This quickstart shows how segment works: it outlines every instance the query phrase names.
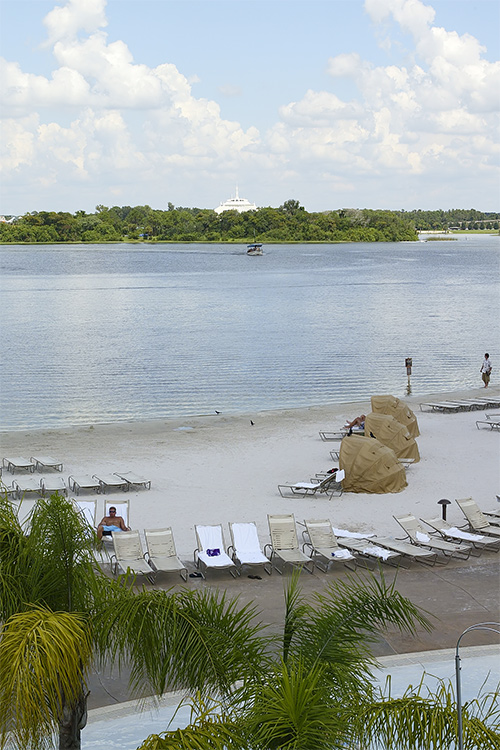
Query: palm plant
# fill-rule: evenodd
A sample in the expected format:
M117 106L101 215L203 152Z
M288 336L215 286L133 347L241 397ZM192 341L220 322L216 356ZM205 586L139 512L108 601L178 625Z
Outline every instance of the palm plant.
M457 716L451 688L443 684L435 694L426 691L422 683L418 689L413 688L400 698L383 695L373 684L371 669L375 662L370 649L380 628L390 625L411 634L419 627L430 629L429 621L381 575L364 579L352 576L333 585L323 594L317 594L309 604L301 600L297 577L292 577L285 590L285 620L279 647L273 653L263 652L260 667L239 689L235 689L222 706L199 696L192 702L192 720L188 727L151 736L141 745L141 750L223 750L227 748L234 750L338 750L348 748L379 748L383 746L396 750L450 749L457 737ZM498 750L500 746L498 692L470 703L463 714L465 747Z
M253 622L254 610L250 607L239 608L222 593L183 590L179 592L135 590L130 576L114 580L104 575L95 563L96 535L67 499L55 496L38 501L26 522L22 525L7 498L0 498L0 707L0 747L11 746L24 750L53 747L53 734L59 734L59 750L79 750L80 734L86 722L86 677L93 661L120 664L126 660L132 667L131 684L141 694L158 694L167 689L184 687L195 690L200 683L223 696L238 676L252 674L254 664L259 664L266 644Z

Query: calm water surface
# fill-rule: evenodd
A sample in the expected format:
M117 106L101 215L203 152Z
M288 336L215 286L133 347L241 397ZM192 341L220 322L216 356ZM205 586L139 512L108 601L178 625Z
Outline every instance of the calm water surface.
M319 245L269 245L263 257L246 257L244 246L190 245L0 246L2 306L0 313L0 410L4 430L182 416L293 407L366 398L375 393L405 394L404 357L413 356L413 394L480 386L479 367L487 350L500 377L499 237L475 236L444 242Z

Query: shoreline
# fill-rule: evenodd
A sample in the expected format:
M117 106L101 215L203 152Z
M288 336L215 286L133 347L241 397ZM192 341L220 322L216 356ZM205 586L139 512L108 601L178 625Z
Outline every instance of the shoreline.
M317 416L330 415L334 417L346 413L350 414L360 409L364 412L371 409L370 399L361 399L326 403L290 408L275 408L256 410L207 413L148 419L135 419L111 422L98 422L83 424L71 424L63 426L41 427L32 427L20 429L0 429L0 447L7 436L18 436L38 434L59 433L70 431L88 431L96 429L114 431L133 426L140 432L150 430L154 432L169 427L173 429L189 426L198 427L210 425L214 426L220 421L263 418L302 419L306 421L308 417L315 420ZM442 391L436 391L419 395L397 396L418 415L420 411L419 404L434 400L458 400L484 397L484 389L481 385L476 388ZM500 386L492 385L488 391L500 397Z

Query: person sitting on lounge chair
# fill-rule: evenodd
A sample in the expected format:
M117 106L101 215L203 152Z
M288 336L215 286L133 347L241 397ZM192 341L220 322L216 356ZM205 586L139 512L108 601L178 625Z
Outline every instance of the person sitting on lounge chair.
M102 539L103 536L111 536L112 532L129 531L129 529L126 525L122 516L116 516L116 507L109 507L109 516L105 516L100 522L97 528L97 533L98 539Z
M364 431L366 415L362 414L350 422L346 422L344 426L344 430L352 430L352 428L357 428Z

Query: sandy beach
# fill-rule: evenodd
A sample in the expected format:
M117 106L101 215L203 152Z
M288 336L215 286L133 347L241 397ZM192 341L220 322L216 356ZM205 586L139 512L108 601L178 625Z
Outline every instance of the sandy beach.
M336 404L284 411L272 411L240 415L216 414L188 419L95 425L67 429L1 433L1 456L50 455L64 463L63 476L133 471L152 480L151 490L114 491L98 496L98 519L104 513L104 500L128 498L130 505L130 525L136 529L173 526L179 557L191 561L195 545L194 524L223 523L227 535L227 521L255 521L263 544L268 541L267 513L294 513L299 522L306 518L330 518L336 528L398 536L400 530L392 516L408 511L420 517L436 516L440 511L438 499L473 496L484 510L496 505L495 495L500 492L499 433L476 429L476 420L485 417L482 411L446 414L421 412L418 403L449 398L484 397L484 390L479 388L472 391L405 398L418 417L421 434L417 440L422 460L407 471L408 486L400 493L380 495L345 493L342 497L329 500L322 496L304 498L282 499L277 490L278 483L308 481L316 473L335 466L329 454L336 444L322 441L318 431L339 429L347 419L370 410L370 403ZM458 507L453 501L447 512L452 522L464 523ZM34 501L26 500L23 513L28 511ZM489 394L499 395L500 388L490 387ZM4 481L11 481L11 475L4 471ZM96 496L85 492L81 498Z

